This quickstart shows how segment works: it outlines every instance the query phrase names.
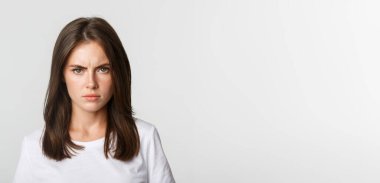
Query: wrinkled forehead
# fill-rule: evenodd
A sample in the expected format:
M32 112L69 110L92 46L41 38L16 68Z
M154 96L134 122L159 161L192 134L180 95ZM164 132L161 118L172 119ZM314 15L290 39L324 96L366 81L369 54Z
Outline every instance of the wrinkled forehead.
M86 41L80 43L75 47L73 49L68 57L65 65L80 65L86 67L95 67L99 65L105 64L109 64L110 63L108 58L101 44L96 41Z

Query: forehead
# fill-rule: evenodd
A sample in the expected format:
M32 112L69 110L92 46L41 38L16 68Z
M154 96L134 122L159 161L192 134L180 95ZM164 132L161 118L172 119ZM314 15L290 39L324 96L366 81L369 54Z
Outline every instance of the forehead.
M67 60L67 61L66 65L71 64L84 65L82 66L95 65L100 64L109 63L109 61L106 55L102 46L98 42L94 41L86 41L78 44L71 52Z

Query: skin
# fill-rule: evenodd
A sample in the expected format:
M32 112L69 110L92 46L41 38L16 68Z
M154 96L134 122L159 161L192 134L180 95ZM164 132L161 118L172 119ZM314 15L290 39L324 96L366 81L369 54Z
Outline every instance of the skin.
M69 133L72 140L79 141L92 141L104 137L107 125L107 110L106 105L112 96L112 86L111 69L109 64L109 60L100 44L94 41L86 41L75 47L69 57L63 71L64 81L66 84L68 92L72 102L72 117L71 117ZM85 98L84 96L90 94L95 94L99 96L96 101L91 101Z

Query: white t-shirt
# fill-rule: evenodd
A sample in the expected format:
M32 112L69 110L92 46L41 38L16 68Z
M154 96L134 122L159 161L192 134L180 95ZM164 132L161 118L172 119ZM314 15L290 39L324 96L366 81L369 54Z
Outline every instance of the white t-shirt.
M136 123L140 138L140 151L138 155L129 162L125 162L115 159L110 156L106 159L103 151L104 137L93 141L85 142L73 141L74 143L84 146L85 150L76 150L77 153L70 159L65 159L61 161L57 161L50 159L43 155L41 143L42 129L37 130L31 134L24 137L22 144L21 154L13 181L15 183L175 183L171 169L164 153L158 131L155 126L138 118L134 118Z

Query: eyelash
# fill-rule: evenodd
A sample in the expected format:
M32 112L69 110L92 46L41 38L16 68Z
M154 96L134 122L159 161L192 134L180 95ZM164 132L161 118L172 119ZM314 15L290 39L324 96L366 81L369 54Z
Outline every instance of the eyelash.
M80 68L75 68L71 70L73 71L72 72L75 74L81 74L76 71L81 71L84 69ZM100 67L98 70L106 69L107 70L101 73L108 73L110 69L111 68L105 67Z

